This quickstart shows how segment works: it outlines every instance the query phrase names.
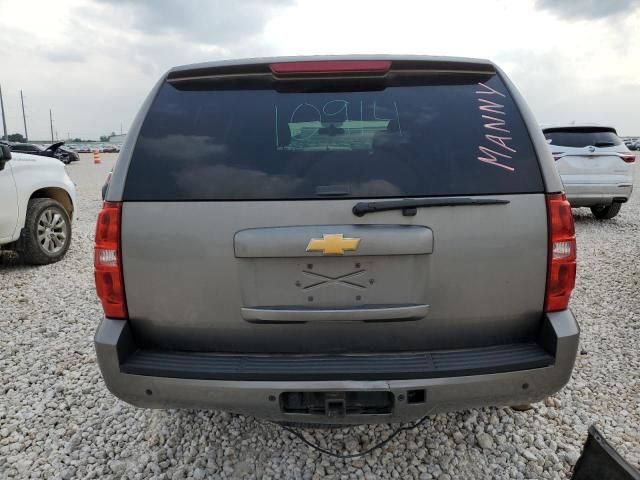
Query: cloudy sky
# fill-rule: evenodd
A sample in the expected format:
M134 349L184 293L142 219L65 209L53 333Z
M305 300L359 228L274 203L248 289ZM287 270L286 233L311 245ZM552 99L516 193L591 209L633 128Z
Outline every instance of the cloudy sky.
M614 125L622 135L640 135L640 0L450 0L446 1L410 0L199 0L183 1L161 0L0 0L0 84L3 92L9 133L23 132L19 90L24 92L29 135L33 139L49 139L49 108L53 110L54 128L60 138L72 137L95 138L128 127L149 89L164 71L174 65L227 58L281 55L361 53L431 54L488 58L501 65L526 97L540 123L595 122Z

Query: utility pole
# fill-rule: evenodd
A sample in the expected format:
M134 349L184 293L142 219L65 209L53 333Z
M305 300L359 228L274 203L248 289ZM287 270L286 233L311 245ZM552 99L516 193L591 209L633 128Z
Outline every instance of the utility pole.
M51 136L51 140L53 144L54 142L54 135L53 126L52 115L52 111L50 108L50 118Z
M120 124L120 133L122 136L123 132L123 127L121 122Z
M8 141L8 137L7 130L5 114L3 101L1 87L0 88L0 107L3 125L3 130L4 134L3 139Z
M22 90L20 90L21 100L22 109L24 126L25 134L25 141L28 141L28 135L27 128L26 117L24 107L23 93Z

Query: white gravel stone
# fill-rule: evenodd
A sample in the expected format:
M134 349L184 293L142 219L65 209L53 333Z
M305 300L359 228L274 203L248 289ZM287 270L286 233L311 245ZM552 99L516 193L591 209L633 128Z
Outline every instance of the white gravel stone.
M571 451L566 452L564 456L565 460L571 465L574 466L577 462L580 456L580 453L574 450L569 450Z
M494 441L492 437L488 434L486 433L482 433L477 436L477 441L480 447L484 449L492 449L494 446Z
M97 368L92 338L102 312L93 290L92 243L95 216L101 204L99 189L116 156L104 153L102 165L93 165L90 155L81 155L81 161L67 168L77 185L79 208L69 255L58 264L41 267L24 266L13 253L0 252L0 478L103 479L243 478L362 479L393 478L446 479L462 478L567 479L579 457L590 424L595 423L606 438L632 464L640 466L640 411L637 387L640 368L640 269L640 181L636 181L636 192L617 217L609 221L596 221L586 209L574 210L579 252L578 278L571 305L581 324L581 348L586 354L578 356L572 379L563 390L523 413L506 408L484 408L432 416L418 428L400 434L386 446L363 459L345 461L322 456L273 424L223 412L137 409L116 399L106 390ZM325 448L337 451L361 451L387 437L395 426L379 425L330 430L307 430L306 436Z

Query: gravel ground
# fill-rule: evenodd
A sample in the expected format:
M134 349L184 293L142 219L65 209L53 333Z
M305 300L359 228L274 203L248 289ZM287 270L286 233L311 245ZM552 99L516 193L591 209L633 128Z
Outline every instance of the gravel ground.
M640 465L640 300L640 184L632 200L615 220L596 222L585 209L575 212L579 244L579 274L572 304L582 327L581 350L571 382L558 394L524 413L505 408L486 408L433 416L419 428L400 434L394 441L367 457L341 462L318 454L276 426L247 417L208 411L157 411L136 409L114 398L104 386L96 364L92 338L102 312L93 289L91 256L94 219L100 205L99 189L116 156L105 154L101 165L93 165L87 155L68 169L78 188L79 208L72 246L66 259L59 264L35 268L24 266L11 252L0 253L0 385L0 478L306 478L408 478L431 479L478 478L568 478L586 438L588 426L594 422L612 444L634 465ZM391 433L391 426L380 425L333 430L310 430L306 433L322 446L347 452L362 450Z

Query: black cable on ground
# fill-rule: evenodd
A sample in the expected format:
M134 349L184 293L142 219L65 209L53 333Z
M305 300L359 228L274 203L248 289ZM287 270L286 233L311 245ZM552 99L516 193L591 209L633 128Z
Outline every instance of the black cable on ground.
M304 443L319 452L330 456L342 459L350 459L364 456L384 446L399 434L400 432L410 430L419 426L428 418L428 414L418 421L410 425L397 428L389 437L368 449L362 452L346 455L330 451L315 444L305 438L302 433L291 427L284 425L280 425L280 427L294 435Z

